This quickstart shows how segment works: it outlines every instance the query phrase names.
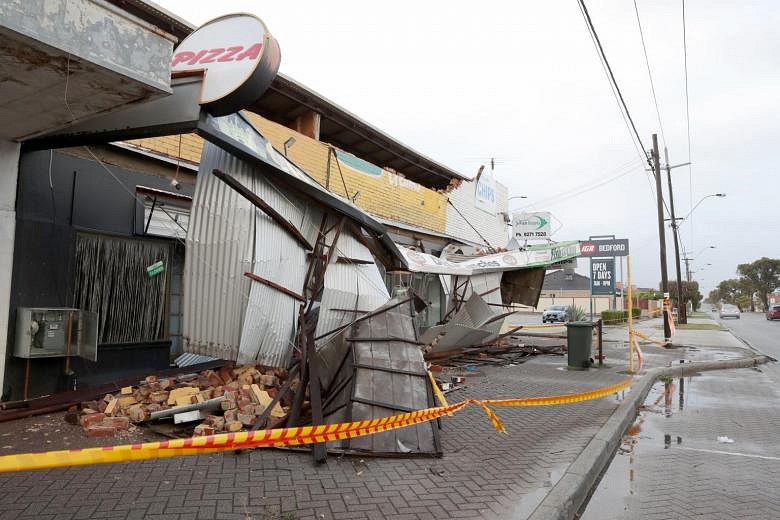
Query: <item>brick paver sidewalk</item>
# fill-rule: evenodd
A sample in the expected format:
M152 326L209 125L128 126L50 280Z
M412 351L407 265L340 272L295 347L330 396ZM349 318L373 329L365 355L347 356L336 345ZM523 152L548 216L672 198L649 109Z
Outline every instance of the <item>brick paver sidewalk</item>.
M577 404L530 408L495 408L509 434L497 434L481 409L475 406L443 421L442 440L445 457L406 459L330 456L326 465L314 466L308 453L266 449L238 454L230 453L133 463L0 475L0 518L140 518L224 518L268 520L366 518L523 518L532 512L618 406L617 396ZM609 367L582 372L565 370L565 357L539 357L514 367L478 367L483 375L468 377L466 389L448 395L451 402L466 398L501 398L552 395L590 390L623 380L626 354L612 343L606 345ZM667 351L648 345L645 356L651 367L688 356L706 357L706 352ZM39 449L57 449L56 444L47 444ZM0 424L0 433L11 426Z

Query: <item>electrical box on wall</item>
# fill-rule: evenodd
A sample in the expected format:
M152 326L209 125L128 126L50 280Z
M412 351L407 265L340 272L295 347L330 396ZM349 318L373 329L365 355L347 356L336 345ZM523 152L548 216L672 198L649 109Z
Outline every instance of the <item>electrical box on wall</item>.
M15 357L32 358L77 356L93 361L97 361L97 332L98 318L97 313L71 308L35 308L19 307L17 313L16 339L14 353Z

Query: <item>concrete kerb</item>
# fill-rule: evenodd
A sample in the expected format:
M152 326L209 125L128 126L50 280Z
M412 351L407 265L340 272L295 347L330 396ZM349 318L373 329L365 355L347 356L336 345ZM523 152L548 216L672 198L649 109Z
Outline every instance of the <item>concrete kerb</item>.
M703 371L753 367L774 360L766 355L759 355L735 359L701 362L689 362L649 370L634 383L628 395L551 490L530 516L528 520L573 519L586 500L591 490L610 461L622 441L623 436L635 419L640 408L655 381L661 376L681 377Z

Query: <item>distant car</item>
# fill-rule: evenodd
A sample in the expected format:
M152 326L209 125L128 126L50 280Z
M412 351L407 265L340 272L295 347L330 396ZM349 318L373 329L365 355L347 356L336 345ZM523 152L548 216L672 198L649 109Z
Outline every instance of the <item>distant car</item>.
M735 306L731 305L724 305L720 310L719 316L721 319L728 317L733 318L740 319L740 313L739 309Z
M557 322L566 322L568 317L568 306L554 305L544 310L542 317L543 324L548 322L552 323Z
M772 304L774 305L770 305L768 310L766 314L766 318L767 320L771 320L780 319L780 304Z

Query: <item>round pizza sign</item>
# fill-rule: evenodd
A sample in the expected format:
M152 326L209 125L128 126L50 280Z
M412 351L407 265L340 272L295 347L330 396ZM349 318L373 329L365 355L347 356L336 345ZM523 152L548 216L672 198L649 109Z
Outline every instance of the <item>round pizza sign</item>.
M189 73L204 73L200 103L211 115L220 116L230 114L247 107L258 99L270 85L277 73L281 57L279 46L262 21L252 14L232 14L217 18L205 24L184 39L174 52L171 64L171 71L174 76Z

